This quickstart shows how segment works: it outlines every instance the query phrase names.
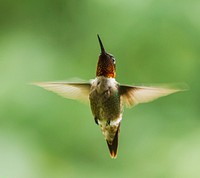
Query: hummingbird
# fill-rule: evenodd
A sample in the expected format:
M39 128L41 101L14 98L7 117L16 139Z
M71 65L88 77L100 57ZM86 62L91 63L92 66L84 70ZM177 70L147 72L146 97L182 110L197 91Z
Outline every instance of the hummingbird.
M38 82L34 84L45 89L53 92L66 98L71 99L89 102L94 119L95 123L100 126L100 129L107 143L111 158L116 158L118 149L118 140L120 129L120 125L122 120L123 110L124 107L129 107L129 108L141 103L146 103L154 100L160 97L166 96L173 93L180 91L180 89L167 87L166 88L160 87L137 86L125 85L120 84L116 80L116 60L114 56L106 51L101 40L99 35L97 35L100 46L101 52L98 59L96 71L96 78L91 80L88 82L48 82Z

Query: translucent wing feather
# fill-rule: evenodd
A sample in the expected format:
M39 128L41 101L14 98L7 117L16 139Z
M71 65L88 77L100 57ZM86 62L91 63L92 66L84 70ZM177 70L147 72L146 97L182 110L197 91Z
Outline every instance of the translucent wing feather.
M33 83L33 84L41 87L49 91L56 93L61 96L70 99L79 100L85 102L89 102L89 95L91 84L89 83L76 83L58 82L40 82L36 83Z
M122 85L120 87L120 92L123 102L127 107L131 107L136 105L140 103L145 103L150 102L161 97L166 96L173 93L180 91L179 89L164 88L154 87L133 86L128 86Z

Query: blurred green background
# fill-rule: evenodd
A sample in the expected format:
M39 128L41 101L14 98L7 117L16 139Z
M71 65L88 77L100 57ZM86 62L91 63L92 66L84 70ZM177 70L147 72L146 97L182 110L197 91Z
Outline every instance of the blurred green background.
M157 0L119 0L115 1L89 0L82 1L64 0L53 1L29 0L10 1L2 0L0 4L0 79L1 83L0 90L0 177L11 178L26 178L103 177L176 178L195 178L200 177L200 79L200 2L196 0L187 1ZM114 160L110 158L106 143L99 129L94 122L89 106L71 100L67 100L28 83L35 81L47 81L66 80L76 77L88 80L95 77L96 64L100 51L96 33L99 33L106 49L115 56L117 63L117 80L122 83L129 84L177 83L185 81L191 89L186 92L182 92L163 98L151 103L140 105L132 109L125 109L121 128L118 158Z

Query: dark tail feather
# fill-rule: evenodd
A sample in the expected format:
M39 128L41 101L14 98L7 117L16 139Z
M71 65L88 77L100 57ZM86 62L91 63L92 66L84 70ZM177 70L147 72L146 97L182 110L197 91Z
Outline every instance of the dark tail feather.
M107 140L107 143L110 153L111 158L116 158L117 156L118 142L118 136L120 128L120 125L119 125L116 133L112 143L110 144Z

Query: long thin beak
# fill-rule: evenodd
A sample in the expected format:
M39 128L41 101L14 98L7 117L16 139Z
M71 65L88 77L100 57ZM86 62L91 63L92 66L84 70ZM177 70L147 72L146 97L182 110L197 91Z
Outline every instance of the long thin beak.
M101 49L101 54L106 54L106 52L103 45L101 40L98 34L97 35Z

